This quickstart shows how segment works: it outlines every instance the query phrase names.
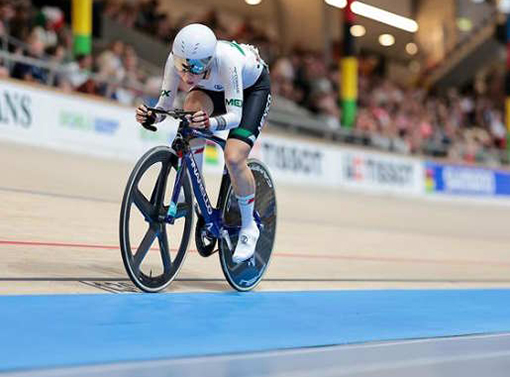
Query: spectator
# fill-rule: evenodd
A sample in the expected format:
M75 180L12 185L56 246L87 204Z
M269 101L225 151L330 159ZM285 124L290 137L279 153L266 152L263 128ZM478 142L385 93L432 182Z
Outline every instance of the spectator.
M59 65L63 64L66 58L66 51L64 47L60 45L57 45L57 46L46 48L45 52L44 52L47 57L49 57L51 63L56 64L54 65Z
M157 22L162 18L166 19L166 16L163 16L158 13L159 4L158 0L148 0L140 3L138 15L136 21L136 25L138 28L145 29L151 33L151 34L155 34Z
M18 40L25 41L29 39L34 23L35 17L29 0L22 0L16 2L14 6L14 16L10 19L9 24L9 34Z
M332 130L337 130L341 128L340 119L340 110L336 101L337 96L331 91L317 91L312 97L312 107L315 111L320 119L325 123L327 129Z
M97 59L97 63L99 71L105 77L109 77L121 82L125 75L125 70L122 61L123 56L125 47L122 41L117 40L111 44L110 48L101 53Z
M501 111L493 110L490 115L490 131L492 135L494 142L494 147L501 149L506 149L506 141L507 131L505 126L503 122L503 117Z
M45 45L45 48L52 47L56 47L58 43L58 39L57 30L63 26L63 22L64 18L63 13L60 9L53 7L44 7L38 15L37 14L36 21L37 25L32 31L32 33L35 33L40 41Z
M12 34L9 29L9 25L12 20L16 15L16 11L14 7L14 4L10 1L3 1L1 2L0 3L0 24L2 24L2 33L11 34Z
M87 55L81 54L76 57L76 61L71 62L64 66L64 71L59 78L59 82L65 82L69 84L72 88L76 90L88 81L90 74L92 68L93 60L91 55Z
M36 81L42 83L47 83L48 73L47 69L31 63L25 62L20 63L16 63L13 69L12 76L16 78L28 81ZM33 59L38 59L43 60L44 54L44 43L38 39L37 34L31 34L28 40L28 51L24 55L25 57Z

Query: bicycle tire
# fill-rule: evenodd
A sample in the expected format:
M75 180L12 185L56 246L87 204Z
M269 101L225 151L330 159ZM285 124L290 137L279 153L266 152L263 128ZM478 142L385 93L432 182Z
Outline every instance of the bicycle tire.
M192 198L192 192L188 174L184 172L182 188L184 192L184 207L189 206L186 211L184 228L178 250L173 260L170 253L166 228L167 224L161 219L168 209L163 203L169 172L177 167L178 158L173 150L166 146L158 146L147 151L138 161L133 169L127 182L123 197L119 222L119 234L121 253L126 272L133 283L144 292L154 293L165 289L173 280L182 266L188 249L193 221ZM157 276L149 276L140 269L144 256L138 264L135 259L142 246L146 247L145 256L157 237L159 243L163 269L163 273ZM149 224L149 228L135 254L133 254L130 239L129 224L131 212L133 205L138 208ZM138 184L149 168L160 162L162 166L152 193L150 201L145 198L138 188ZM142 211L138 206L144 207Z
M224 240L219 241L219 257L224 276L231 287L238 291L243 292L252 290L260 283L270 264L276 234L277 218L277 209L276 192L273 180L268 169L261 161L254 159L248 159L248 165L255 178L256 186L255 211L259 213L263 226L260 230L260 234L254 257L247 261L237 264L232 261L232 252ZM240 225L240 214L233 188L230 181L223 188L221 208L224 225L231 227ZM231 235L231 240L234 248L237 242L237 235Z

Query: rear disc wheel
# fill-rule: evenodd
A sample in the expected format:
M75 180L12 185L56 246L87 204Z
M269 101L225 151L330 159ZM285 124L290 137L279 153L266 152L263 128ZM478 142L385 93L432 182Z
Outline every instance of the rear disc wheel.
M255 159L248 159L248 165L254 176L256 184L255 203L255 219L259 226L260 233L254 256L248 260L238 264L232 261L233 250L229 250L227 243L223 240L220 241L219 250L220 261L225 278L232 287L239 291L250 291L258 285L266 272L270 262L276 234L277 214L277 207L275 187L268 169L263 163ZM226 193L221 207L224 225L228 229L234 250L237 243L241 220L239 206L230 181L226 187Z

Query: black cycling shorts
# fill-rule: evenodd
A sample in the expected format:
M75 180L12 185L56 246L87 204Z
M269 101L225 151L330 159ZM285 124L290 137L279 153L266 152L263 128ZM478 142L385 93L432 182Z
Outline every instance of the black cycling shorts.
M258 137L264 124L271 105L271 99L270 77L267 68L264 68L256 82L251 86L243 90L243 102L242 117L239 126L230 130L228 139L232 138L241 140L253 147L255 141ZM214 108L213 112L211 116L216 116L226 114L225 98L223 90L220 92L208 90L201 88L194 88L190 91L198 90L203 92L209 96L213 102Z

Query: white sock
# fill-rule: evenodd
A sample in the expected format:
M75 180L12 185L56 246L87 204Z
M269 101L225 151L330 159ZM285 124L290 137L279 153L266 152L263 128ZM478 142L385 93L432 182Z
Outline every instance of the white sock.
M238 200L242 221L242 228L246 228L251 226L254 222L253 214L254 210L255 198L255 193L250 195L242 197L236 196Z

